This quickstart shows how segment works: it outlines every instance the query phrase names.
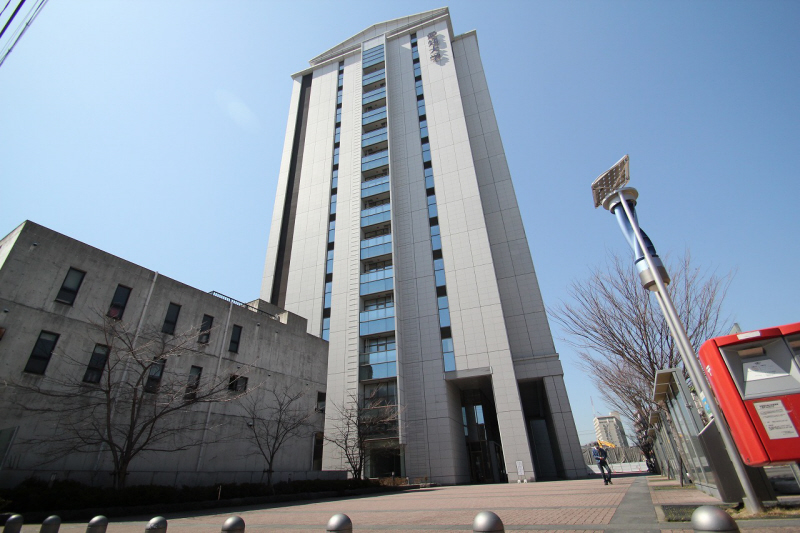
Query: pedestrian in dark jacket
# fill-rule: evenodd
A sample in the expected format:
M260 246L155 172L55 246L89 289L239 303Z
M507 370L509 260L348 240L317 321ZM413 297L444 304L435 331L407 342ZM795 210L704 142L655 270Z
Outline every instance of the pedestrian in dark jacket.
M599 442L595 442L594 447L592 450L592 455L603 477L605 486L612 482L611 479L611 470L607 462L607 454L606 450L602 448Z

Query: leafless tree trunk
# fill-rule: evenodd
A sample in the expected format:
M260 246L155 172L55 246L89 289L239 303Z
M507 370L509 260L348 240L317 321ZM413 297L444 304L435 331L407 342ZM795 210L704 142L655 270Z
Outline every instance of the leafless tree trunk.
M400 410L397 405L390 405L374 394L360 401L357 395L350 394L344 405L333 405L336 414L333 423L326 428L325 440L338 448L342 453L348 465L351 475L356 479L362 478L368 448L371 442L377 442L390 436L396 436Z
M180 373L171 368L170 360L193 352L200 328L194 328L181 334L168 335L155 331L143 332L138 335L124 322L103 316L93 324L93 339L101 349L96 348L88 369L83 353L80 358L68 353L58 353L58 357L69 363L69 371L56 375L46 375L34 385L19 381L6 384L20 392L15 403L26 412L50 422L56 430L53 434L40 436L23 443L46 457L40 464L45 464L75 453L100 453L107 449L113 460L115 488L124 487L131 463L143 452L170 452L181 451L201 444L197 434L206 425L203 415L191 416L195 405L234 401L245 393L230 393L227 376L214 379L195 374Z
M569 335L567 342L577 348L582 367L589 375L608 405L634 420L637 413L646 418L653 411L652 390L656 372L667 368L682 367L681 358L665 320L653 296L641 284L630 257L612 254L606 267L594 269L587 280L573 283L570 288L571 301L548 311ZM722 315L722 305L733 276L732 272L724 276L702 271L692 265L688 250L677 262L666 262L672 281L667 287L695 351L706 340L722 333L728 319Z
M292 439L308 435L309 419L313 414L312 410L302 408L299 404L306 392L302 390L293 390L289 385L278 389L260 390L251 394L242 404L246 413L248 431L247 439L257 451L255 453L262 456L266 463L267 484L274 493L272 481L276 456L286 443Z

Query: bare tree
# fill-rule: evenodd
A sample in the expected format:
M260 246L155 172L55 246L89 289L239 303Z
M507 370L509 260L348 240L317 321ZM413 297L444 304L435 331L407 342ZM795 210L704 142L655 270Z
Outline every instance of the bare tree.
M272 477L274 470L275 460L279 452L288 441L308 435L309 421L314 412L299 405L306 392L302 390L293 390L290 384L277 389L265 390L260 390L249 395L243 402L243 407L246 413L248 430L247 439L255 449L254 453L262 456L266 464L267 484L273 492Z
M657 370L682 366L680 355L657 303L649 291L641 286L633 262L629 257L612 254L606 267L594 269L587 280L573 283L569 290L572 301L548 311L570 336L566 341L577 348L581 363L607 403L634 421L637 412L646 417L653 411L652 388ZM733 276L732 272L724 276L702 271L692 265L689 251L678 261L667 265L672 281L667 287L674 302L680 319L695 350L707 339L721 334L728 319L722 315L722 305Z
M334 413L333 421L326 429L325 440L339 449L347 462L351 475L356 479L361 479L365 465L366 455L370 445L377 446L386 438L397 435L397 425L399 418L400 410L397 405L388 404L385 399L378 396L376 391L370 396L360 401L356 394L349 394L344 405L333 405Z
M202 404L226 402L238 399L244 392L229 392L229 377L205 378L200 367L195 367L187 374L164 369L171 360L194 351L199 334L208 333L195 328L177 335L166 335L159 331L135 332L125 322L103 316L91 325L91 338L97 343L89 364L70 353L56 354L67 367L61 372L52 372L34 384L21 380L5 384L17 392L14 402L27 415L39 415L55 429L52 434L40 435L22 442L45 457L42 465L75 453L100 454L107 450L113 459L115 488L124 488L130 464L144 452L169 452L180 451L203 444L200 435L206 424L205 416L193 407Z

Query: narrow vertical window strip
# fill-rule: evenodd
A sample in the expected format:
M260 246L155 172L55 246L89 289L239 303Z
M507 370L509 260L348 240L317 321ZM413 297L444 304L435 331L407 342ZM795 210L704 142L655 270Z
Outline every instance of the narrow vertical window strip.
M412 65L414 72L419 122L425 191L426 191L430 227L431 247L434 254L434 273L443 357L444 371L452 371L456 369L451 329L449 303L447 296L444 262L442 258L442 249L435 190L434 175L432 164L428 126L427 122L423 83L421 75L417 37L415 32L411 36Z
M333 157L331 176L331 183L329 207L328 244L326 248L325 287L323 297L321 337L325 340L329 339L331 303L331 296L333 273L333 265L335 242L335 227L338 186L338 173L341 133L344 77L344 62L340 61L338 67L338 80L334 130Z

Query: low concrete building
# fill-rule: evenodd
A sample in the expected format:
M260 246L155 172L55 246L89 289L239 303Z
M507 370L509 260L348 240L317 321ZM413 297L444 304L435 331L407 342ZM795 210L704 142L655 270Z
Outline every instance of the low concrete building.
M176 408L177 413L165 419L172 434L164 436L159 447L167 451L145 451L135 458L128 471L127 484L201 485L228 482L264 482L265 461L245 438L252 423L245 415L242 397L275 403L272 391L305 391L296 406L311 414L308 431L287 443L277 459L273 481L321 477L321 438L327 370L328 342L307 333L306 319L261 300L246 304L218 294L203 292L28 221L0 240L0 487L10 487L33 475L46 479L67 478L98 485L110 485L114 468L109 448L89 439L73 453L58 453L64 437L77 426L69 426L65 403L84 401L84 427L98 415L97 393L113 379L132 379L139 361L133 354L169 352L142 376L146 409ZM125 412L121 393L110 413L111 418ZM128 357L115 367L109 362L116 352ZM342 477L338 471L327 476Z

